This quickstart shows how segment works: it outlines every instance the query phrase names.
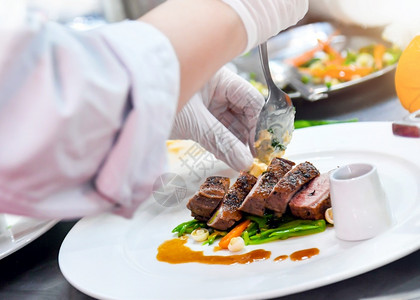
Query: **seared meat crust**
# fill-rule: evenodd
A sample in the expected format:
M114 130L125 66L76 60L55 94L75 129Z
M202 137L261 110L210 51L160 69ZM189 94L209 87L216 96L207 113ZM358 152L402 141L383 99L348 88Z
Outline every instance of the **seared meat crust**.
M281 177L282 177L289 171L290 171L295 164L294 162L281 158L274 158L268 167L266 172L261 175L256 183L239 208L239 210L255 215L259 216L263 216L265 209L265 203L266 199L270 194L272 190Z
M305 162L299 164L283 176L277 183L266 200L266 208L273 210L276 214L276 215L280 216L285 213L288 206L289 202L294 195L307 183L311 180L316 177L320 174L316 167L309 162Z
M230 179L228 177L216 176L212 176L207 178L203 184L200 187L199 191L189 200L187 204L187 208L191 210L191 215L198 220L207 222L220 204L229 188L230 183Z
M212 227L219 230L225 230L229 228L234 225L236 221L240 220L242 217L242 213L238 209L241 205L245 198L248 194L257 181L256 177L246 172L242 171L238 178L232 186L225 195L221 204L217 210L208 222L208 226Z

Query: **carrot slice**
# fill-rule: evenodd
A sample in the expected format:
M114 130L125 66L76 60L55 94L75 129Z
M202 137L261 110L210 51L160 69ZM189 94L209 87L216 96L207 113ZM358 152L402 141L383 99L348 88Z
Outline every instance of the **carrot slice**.
M341 65L345 60L343 56L336 50L330 45L329 41L325 42L325 41L318 40L319 44L323 45L322 46L323 51L329 55L330 57L330 63L332 64Z
M219 247L223 249L228 249L228 246L232 238L237 237L239 237L242 233L248 226L250 223L252 221L248 219L244 221L235 226L232 230L219 241Z
M375 44L374 48L373 53L375 64L376 69L378 69L379 70L383 68L383 56L386 50L386 48L384 45L380 44Z
M336 31L331 34L326 41L322 41L318 39L318 45L313 48L295 57L289 58L285 60L285 62L295 67L298 67L302 65L312 59L317 52L325 49L323 48L330 44L332 40L339 32L337 29Z
M318 44L318 45L311 49L295 57L286 59L285 62L295 67L301 66L302 65L308 61L312 59L317 52L322 50L322 45Z
M311 69L307 68L299 68L300 71L304 73L309 74L316 77L323 78L326 76L328 76L332 78L336 78L341 80L348 81L353 79L356 77L362 77L367 75L373 72L373 68L367 67L344 66L330 65L325 68L315 68Z

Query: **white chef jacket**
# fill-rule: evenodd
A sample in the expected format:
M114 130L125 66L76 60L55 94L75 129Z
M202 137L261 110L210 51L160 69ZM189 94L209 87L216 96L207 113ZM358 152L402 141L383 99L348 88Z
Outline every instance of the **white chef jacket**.
M168 39L154 27L138 21L127 21L84 32L76 32L55 23L29 21L19 26L0 26L0 212L44 218L74 218L106 211L111 211L130 217L140 203L150 196L154 180L166 169L166 147L165 142L169 135L176 110L180 84L179 63L173 48Z

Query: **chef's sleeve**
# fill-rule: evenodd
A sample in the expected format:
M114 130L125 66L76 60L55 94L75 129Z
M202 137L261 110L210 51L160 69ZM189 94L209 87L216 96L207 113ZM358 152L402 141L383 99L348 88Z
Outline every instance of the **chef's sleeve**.
M169 135L176 110L180 86L179 63L173 48L168 39L159 31L150 25L136 21L125 21L85 32L75 31L55 23L33 23L15 28L0 28L0 212L43 218L70 219L110 211L130 217L139 205L150 196L155 179L167 168L166 140Z

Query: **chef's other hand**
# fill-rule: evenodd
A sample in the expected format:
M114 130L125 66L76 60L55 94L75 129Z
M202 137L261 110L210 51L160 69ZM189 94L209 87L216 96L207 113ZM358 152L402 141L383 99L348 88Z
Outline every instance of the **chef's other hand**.
M177 115L174 124L171 135L171 139L190 139L197 142L211 153L237 171L247 169L254 163L249 147L253 147L256 123L265 99L259 91L243 78L224 67L218 71L200 91L196 94L192 98Z
M308 9L308 0L222 0L233 8L243 21L248 37L247 47L245 52L249 50L270 38L286 28L295 24L305 15Z

